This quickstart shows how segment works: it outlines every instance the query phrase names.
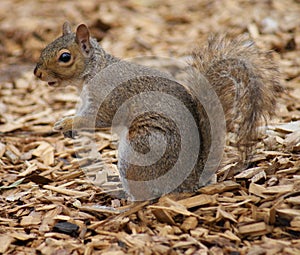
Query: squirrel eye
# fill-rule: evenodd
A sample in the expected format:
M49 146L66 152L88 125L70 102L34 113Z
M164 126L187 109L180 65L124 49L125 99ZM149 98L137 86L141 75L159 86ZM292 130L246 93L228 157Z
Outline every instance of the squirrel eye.
M67 52L65 52L61 54L59 58L59 61L66 63L70 61L71 59L71 54Z

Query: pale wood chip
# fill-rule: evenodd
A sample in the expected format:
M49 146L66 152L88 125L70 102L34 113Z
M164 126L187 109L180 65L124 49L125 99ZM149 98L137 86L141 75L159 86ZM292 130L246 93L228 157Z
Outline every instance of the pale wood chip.
M24 123L31 120L35 120L45 116L50 116L52 112L52 109L51 108L47 108L46 110L39 112L31 114L25 115L25 116L18 119L18 122L23 123Z
M299 172L299 167L297 166L298 167L294 167L290 168L277 171L278 174L292 174L297 172L298 170Z
M53 99L57 101L70 102L77 102L78 100L78 96L76 94L72 93L66 93L60 94L58 93L54 95Z
M292 133L287 135L284 141L284 145L288 148L286 149L293 150L299 147L300 141L300 129L296 131L295 131Z
M79 191L68 189L57 187L56 187L49 185L43 185L44 190L45 189L52 190L52 191L66 195L80 197L87 197L91 195L87 192Z
M28 167L23 171L18 174L19 177L24 177L31 174L32 173L38 169L38 167L34 164L29 163L31 162L25 161L25 163Z
M260 233L269 231L268 226L265 222L256 222L258 223L253 223L237 227L240 234L260 234Z
M267 187L263 192L265 194L275 194L288 193L293 191L294 189L294 185L292 184L288 185L280 185L271 187Z
M71 217L70 216L62 215L57 215L53 217L54 220L69 221L71 220Z
M7 149L11 151L13 153L18 157L20 158L21 154L22 155L20 151L15 145L11 144L8 143L7 145Z
M285 201L294 205L300 205L300 196L296 196L294 197L290 197L285 200Z
M125 255L127 254L122 251L118 251L114 250L115 251L106 251L102 252L102 255ZM86 252L86 254L90 254L88 253Z
M295 209L291 209L287 208L288 209L283 209L277 208L279 209L276 209L277 214L281 217L289 220L293 219L295 217L299 217L300 215L300 210Z
M15 239L15 238L10 235L6 233L7 234L1 234L0 237L0 253L3 254L6 252L11 244Z
M278 131L288 133L294 132L298 130L300 130L300 121L293 121L295 122L291 122L284 124L278 125L274 127L275 131Z
M224 237L233 241L241 242L241 239L239 237L229 230L227 230L223 233L219 233L220 236Z
M5 154L6 157L14 164L16 164L19 160L19 158L16 154L9 150L6 150L4 154Z
M23 127L24 127L24 124L23 123L15 122L9 122L11 123L7 123L3 125L0 125L0 132L1 132L5 133L14 131Z
M38 212L33 212L31 213L30 214L30 215L22 217L20 224L21 226L25 226L36 225L40 224L42 219L41 220L42 214Z
M236 175L235 174L235 178L242 179L240 178L244 178L248 179L251 178L257 174L265 170L261 167L257 167L253 168L247 169Z
M41 142L39 146L34 150L33 149L32 155L39 157L43 160L43 163L47 166L53 165L54 161L54 147L50 144L46 142Z
M198 219L195 217L191 217L193 216L189 217L188 217L185 219L180 227L183 231L187 232L188 231L196 228L198 224Z
M261 152L268 156L289 156L290 154L278 151L265 151Z
M4 154L6 150L6 145L0 142L0 157L1 159Z
M261 185L256 184L252 182L251 182L249 187L249 191L250 193L258 196L263 198L267 198L269 196L267 195L266 194L266 188Z
M237 221L234 216L235 215L230 214L232 213L227 212L220 207L219 206L217 212L216 217L217 220L224 218L225 219L231 220L233 222L237 223Z
M199 195L193 196L188 198L177 201L180 204L187 208L191 208L204 205L212 204L216 203L216 200L211 195L201 194Z
M237 183L233 181L225 181L223 182L210 185L204 187L199 189L200 192L202 193L211 195L217 193L221 193L227 191L234 190L240 188L240 184Z
M267 179L267 175L265 171L262 171L256 174L250 179L252 183L253 182L258 182L258 181Z
M170 225L176 225L176 224L170 213L166 209L162 208L152 208L152 213L154 214L158 221L163 222L161 223L166 223Z
M180 242L176 242L173 246L175 248L187 248L191 246L192 245L198 245L198 242L192 241L178 241Z
M120 211L116 210L117 209L110 207L98 206L94 205L96 206L82 206L78 207L79 209L83 211L90 212L102 213L116 215L120 214Z
M10 236L18 240L25 241L31 239L35 239L36 237L36 235L34 234L27 234L19 232L13 232L8 234L10 235Z

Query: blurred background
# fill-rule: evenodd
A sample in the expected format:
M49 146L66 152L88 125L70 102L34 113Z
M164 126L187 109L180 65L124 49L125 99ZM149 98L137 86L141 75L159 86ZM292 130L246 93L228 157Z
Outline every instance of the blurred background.
M80 23L86 23L91 29L93 36L97 38L105 49L116 56L126 58L140 55L181 56L189 53L201 40L205 40L209 33L218 32L233 34L239 34L248 33L260 47L274 50L290 61L292 57L290 53L297 54L298 58L289 63L285 61L282 67L286 78L291 79L298 75L300 32L300 2L296 0L223 0L196 0L192 1L170 0L108 0L81 1L57 0L1 0L0 5L0 68L3 72L10 65L32 63L38 58L41 49L61 33L61 27L64 21L69 20L75 27ZM292 66L298 70L290 69L287 77L285 68Z

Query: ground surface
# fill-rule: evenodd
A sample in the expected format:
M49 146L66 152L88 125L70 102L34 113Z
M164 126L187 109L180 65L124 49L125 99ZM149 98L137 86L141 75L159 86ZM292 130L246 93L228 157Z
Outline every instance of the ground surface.
M300 2L296 0L258 1L205 1L150 0L120 1L43 1L1 0L0 7L0 214L0 253L7 254L294 254L300 254L300 68ZM41 49L60 34L61 26L66 19L75 25L83 21L90 26L92 33L101 43L106 50L119 57L126 58L149 55L177 58L188 56L189 51L212 32L227 32L231 35L248 33L261 48L275 50L274 55L282 73L283 84L287 91L278 101L277 117L274 118L265 138L259 143L248 171L241 173L232 173L231 168L235 163L228 152L227 163L218 174L219 182L201 189L197 193L165 197L152 204L148 202L135 204L107 195L102 188L92 184L80 167L74 156L83 149L73 140L65 139L59 134L52 132L53 123L62 116L73 113L77 97L74 90L68 89L54 90L33 78L32 71ZM102 158L95 169L109 169L111 175L105 188L115 188L116 162L116 144L108 132L99 132L96 137L98 150ZM99 183L105 178L96 173ZM80 165L87 163L83 157Z

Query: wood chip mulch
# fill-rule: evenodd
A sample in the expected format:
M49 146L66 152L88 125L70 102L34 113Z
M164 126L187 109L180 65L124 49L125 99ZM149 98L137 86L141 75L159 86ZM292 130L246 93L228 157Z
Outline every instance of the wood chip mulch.
M219 1L167 1L159 7L158 1L123 1L92 1L85 5L77 1L67 10L65 15L56 19L58 7L45 1L31 1L26 7L28 17L24 16L25 1L13 1L3 0L0 4L0 51L1 55L0 102L0 254L103 254L107 255L138 254L269 254L300 254L300 48L300 1L226 1L227 9L220 6ZM276 118L272 119L265 129L265 134L258 143L247 170L237 169L235 149L228 144L222 167L216 175L218 181L190 194L174 194L162 197L158 201L133 203L122 197L122 187L118 178L117 165L117 140L106 130L95 133L96 151L101 157L97 158L85 157L85 150L89 141L72 140L52 131L53 123L63 116L74 113L77 100L76 91L70 88L55 90L34 79L32 68L40 50L57 35L62 23L68 17L75 25L84 20L92 27L99 40L114 54L125 57L141 54L167 52L173 57L176 51L179 57L186 56L193 42L211 31L218 32L230 27L236 34L248 33L260 47L275 50L274 56L279 64L286 93L279 98ZM13 21L9 12L10 8L20 15ZM71 6L68 1L58 1L64 6Z

